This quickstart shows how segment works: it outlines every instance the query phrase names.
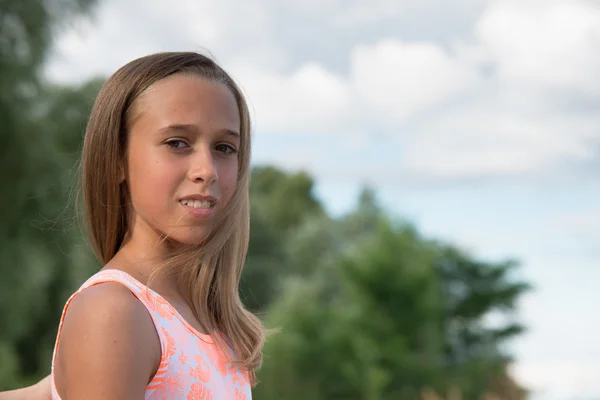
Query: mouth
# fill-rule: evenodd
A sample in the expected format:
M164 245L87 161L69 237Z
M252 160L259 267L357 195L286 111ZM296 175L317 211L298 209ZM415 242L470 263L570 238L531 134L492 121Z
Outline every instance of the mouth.
M217 201L205 200L204 200L182 199L182 200L178 201L184 206L190 207L194 209L213 209Z

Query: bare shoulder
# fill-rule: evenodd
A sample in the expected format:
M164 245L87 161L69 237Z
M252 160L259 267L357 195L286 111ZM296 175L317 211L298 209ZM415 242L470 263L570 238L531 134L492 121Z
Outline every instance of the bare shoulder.
M72 299L65 316L55 366L55 381L59 394L64 398L81 399L128 399L143 398L146 385L156 370L160 359L160 342L149 313L141 302L124 286L118 283L108 282L87 288Z

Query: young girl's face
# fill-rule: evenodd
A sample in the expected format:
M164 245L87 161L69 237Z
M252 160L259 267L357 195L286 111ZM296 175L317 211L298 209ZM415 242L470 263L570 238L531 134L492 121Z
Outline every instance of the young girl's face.
M236 187L238 168L238 150L240 146L240 118L237 103L231 91L224 85L210 82L195 76L175 75L154 83L138 100L137 109L130 126L126 180L128 184L134 213L132 235L145 235L151 240L161 233L178 242L189 244L200 242L213 228L215 219L230 201Z

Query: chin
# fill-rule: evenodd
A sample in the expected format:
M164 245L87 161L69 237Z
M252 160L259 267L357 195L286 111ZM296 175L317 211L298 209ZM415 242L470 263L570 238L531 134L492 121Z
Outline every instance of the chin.
M168 239L175 244L179 243L185 245L198 245L204 242L210 233L203 230L193 230L182 228L169 234Z

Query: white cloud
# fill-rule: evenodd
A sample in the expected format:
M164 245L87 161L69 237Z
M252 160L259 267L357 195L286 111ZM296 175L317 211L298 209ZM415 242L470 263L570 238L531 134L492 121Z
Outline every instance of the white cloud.
M555 177L561 179L571 173L569 165L591 161L598 157L597 145L600 141L599 117L582 109L582 105L600 107L597 96L600 92L600 9L585 1L537 1L520 2L508 0L498 0L491 4L475 27L473 40L456 44L455 53L459 59L455 64L488 70L482 79L456 102L427 114L414 125L406 139L405 159L402 167L421 175L440 179L494 176L534 177Z
M215 23L213 2L207 0L195 1L181 1L176 8L164 2L131 0L126 2L109 0L100 3L92 18L79 19L72 28L61 32L56 38L49 62L44 72L47 78L55 82L80 82L94 75L107 76L130 60L153 52L177 49L187 49L202 50L206 45L215 44L220 32L219 26ZM195 24L190 23L190 16L194 16ZM175 31L169 27L178 27Z
M477 72L449 55L439 46L432 43L406 43L391 39L381 41L373 46L358 45L353 51L351 57L351 78L359 93L369 102L372 109L380 109L387 113L389 117L399 121L410 115L451 99L453 95L465 90L477 80Z
M285 133L322 134L337 135L342 134L363 135L374 128L385 135L394 136L398 133L397 127L408 118L451 100L456 95L467 90L477 82L478 76L474 69L446 53L441 47L431 43L412 44L390 39L384 39L372 45L356 44L350 56L350 72L347 77L328 70L318 63L303 64L289 73L281 73L268 68L244 65L231 69L247 89L251 103L255 106L258 131Z
M594 157L593 149L588 142L596 137L597 117L590 120L586 117L549 116L540 118L535 116L520 115L516 110L503 110L489 105L475 105L439 114L430 121L423 122L415 135L406 139L406 151L405 166L408 170L440 178L449 178L516 175L538 175L542 176L546 173L557 173L556 167L566 160L588 160Z
M365 0L353 2L341 12L336 13L333 18L333 25L339 27L355 29L362 26L379 23L380 21L400 16L401 12L406 10L408 4L392 0L379 0L377 1Z
M350 57L350 75L346 77L328 70L318 63L305 64L287 74L279 73L271 69L245 65L231 69L248 92L250 101L255 106L258 131L283 133L324 134L337 135L342 134L363 135L373 128L393 137L397 132L397 127L407 118L450 100L456 95L474 85L478 78L475 71L450 56L440 47L432 43L408 44L395 40L385 39L372 45L356 45Z
M251 59L275 67L285 63L285 55L277 49L271 38L272 15L264 2L235 2L231 0L216 1L206 0L181 0L175 5L159 0L130 0L126 1L104 0L99 5L92 18L80 20L73 28L64 30L58 34L44 74L51 80L61 82L74 82L81 81L93 75L109 75L125 63L137 57L159 51L193 50L205 53L209 52L221 62L231 62Z
M278 74L277 72L245 66L232 68L232 73L241 84L247 93L250 105L253 108L257 133L269 132L289 135L294 133L307 134L318 134L335 132L347 125L352 118L350 113L351 95L346 83L339 77L331 73L318 64L308 64L300 67L289 75Z
M600 85L598 74L600 67L600 10L589 2L578 0L512 1L503 0L495 2L487 11L477 25L476 34L493 61L497 63L500 75L507 80L516 80L521 84L527 85L536 84L544 86L598 92Z

